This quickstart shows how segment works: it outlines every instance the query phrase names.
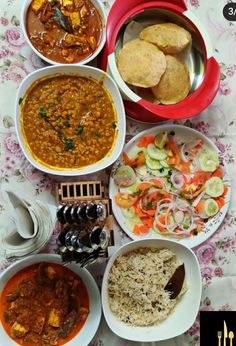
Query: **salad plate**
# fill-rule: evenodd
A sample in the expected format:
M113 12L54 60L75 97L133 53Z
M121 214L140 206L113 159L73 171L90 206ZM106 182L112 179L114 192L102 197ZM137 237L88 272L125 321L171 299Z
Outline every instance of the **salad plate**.
M113 167L110 179L109 193L112 200L113 213L120 226L132 240L147 238L166 238L176 240L191 248L200 244L214 234L224 219L230 203L231 187L227 169L218 149L211 140L196 130L180 125L169 124L153 127L138 134L125 145L122 155Z

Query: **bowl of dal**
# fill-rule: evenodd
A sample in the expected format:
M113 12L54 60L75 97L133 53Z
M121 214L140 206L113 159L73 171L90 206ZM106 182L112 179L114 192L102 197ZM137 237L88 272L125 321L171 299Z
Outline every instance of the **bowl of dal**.
M153 342L165 340L175 337L187 331L193 324L195 320L199 309L202 290L202 284L199 263L193 251L185 246L176 241L164 239L143 239L126 244L119 248L111 257L108 263L103 277L102 290L102 303L103 311L107 324L113 332L122 338L138 342Z
M194 116L203 111L213 100L219 88L220 78L220 70L219 65L213 56L213 50L207 30L199 19L186 6L183 0L165 1L156 1L132 0L128 2L117 0L110 10L107 22L107 39L100 63L100 66L112 76L118 85L124 100L127 115L135 120L150 123L155 123L170 119L181 119Z
M104 169L115 161L119 156L124 145L126 126L125 115L122 98L116 85L110 76L97 68L86 66L62 65L64 66L52 66L41 69L30 74L24 79L18 91L16 106L16 115L15 122L17 135L20 146L25 156L33 166L40 170L54 175L73 176L88 174Z

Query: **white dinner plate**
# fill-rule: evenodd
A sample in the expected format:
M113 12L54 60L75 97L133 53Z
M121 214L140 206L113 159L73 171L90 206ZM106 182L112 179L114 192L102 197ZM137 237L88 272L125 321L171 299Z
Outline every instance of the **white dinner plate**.
M165 238L176 240L189 247L192 248L200 244L205 241L216 232L224 219L230 204L231 188L229 177L227 172L227 168L221 159L221 167L224 171L224 175L223 179L226 184L227 182L228 191L225 197L225 204L216 215L210 218L204 225L204 231L195 236L176 239L176 237L166 236L159 234L152 230L147 234L142 236L136 235L134 234L128 225L120 207L116 205L114 198L118 192L118 188L111 175L109 187L109 193L112 203L113 212L116 219L121 227L131 239L136 240L147 238L159 238L161 239ZM185 142L198 138L203 139L205 143L204 146L205 148L217 151L220 154L218 149L211 140L209 140L206 136L199 132L190 128L180 125L162 125L153 127L138 134L129 141L122 151L127 153L130 158L134 157L140 149L136 145L140 138L146 135L155 135L159 132L169 131L174 131L179 138L180 136L184 143ZM120 156L119 161L122 160Z

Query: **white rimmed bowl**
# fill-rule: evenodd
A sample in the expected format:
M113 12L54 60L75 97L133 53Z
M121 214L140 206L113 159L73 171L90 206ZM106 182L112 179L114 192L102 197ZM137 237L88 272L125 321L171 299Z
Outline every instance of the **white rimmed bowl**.
M113 254L108 263L104 274L102 286L102 303L103 311L107 324L113 332L122 338L138 342L152 342L170 339L175 337L187 331L193 324L196 318L199 309L202 290L202 285L200 269L198 261L192 250L183 245L171 240L153 239L146 239L144 240L134 241L124 245L121 247ZM158 325L154 326L150 326L138 327L130 326L118 320L109 307L108 296L108 277L112 266L117 257L131 251L138 249L141 247L168 248L176 254L177 260L185 265L185 275L188 291L183 295L173 311L165 320Z
M96 172L105 168L112 164L120 155L124 145L126 129L126 121L123 103L119 90L112 78L106 72L90 66L60 65L57 66L50 66L33 72L24 79L19 88L16 100L16 109L15 124L18 140L21 148L25 156L33 166L40 170L50 174L66 176L75 176L84 175ZM113 147L110 151L109 154L99 161L89 165L79 168L60 168L54 167L52 168L36 160L31 153L25 140L23 137L21 126L21 110L20 101L24 96L32 84L41 78L53 76L58 74L77 75L79 76L90 77L96 80L103 80L103 85L109 93L117 114L117 127L116 125L117 135Z
M89 307L90 311L88 316L84 325L77 335L67 343L64 345L69 346L87 346L94 336L99 326L101 317L101 309L100 294L96 283L94 279L90 273L85 269L76 264L69 264L68 268L75 272L81 279L85 285L87 289L89 297ZM9 279L22 269L37 263L45 262L52 263L62 264L60 256L52 254L41 254L37 255L31 256L24 259L16 262L5 270L0 276L0 296L2 291ZM19 344L9 337L3 328L0 322L0 339L2 344L9 346L15 346Z
M95 6L98 11L99 12L102 24L102 31L100 41L95 51L91 55L84 59L80 61L73 64L74 65L81 65L89 63L91 61L96 58L99 53L100 53L104 46L106 41L106 19L107 21L105 10L102 2L98 0L90 0L93 5ZM49 64L56 65L60 64L60 63L48 58L39 52L34 46L31 42L27 33L26 22L26 18L28 9L32 1L33 0L24 0L24 2L22 6L21 15L21 26L23 33L24 36L28 44L37 56Z

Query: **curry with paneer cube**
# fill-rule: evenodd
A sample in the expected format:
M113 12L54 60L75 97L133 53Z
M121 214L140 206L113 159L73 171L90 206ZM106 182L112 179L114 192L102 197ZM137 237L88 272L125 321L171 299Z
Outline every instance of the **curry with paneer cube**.
M4 328L8 335L22 346L47 346L51 345L56 346L63 345L75 336L80 331L84 324L89 313L89 301L87 289L81 279L71 270L58 264L42 262L27 267L21 270L9 280L2 292L0 300L0 309L1 321Z
M26 17L26 24L27 34L34 47L45 57L56 62L63 63L76 63L87 58L93 54L100 42L102 34L103 23L99 12L90 0L33 0L28 9Z

